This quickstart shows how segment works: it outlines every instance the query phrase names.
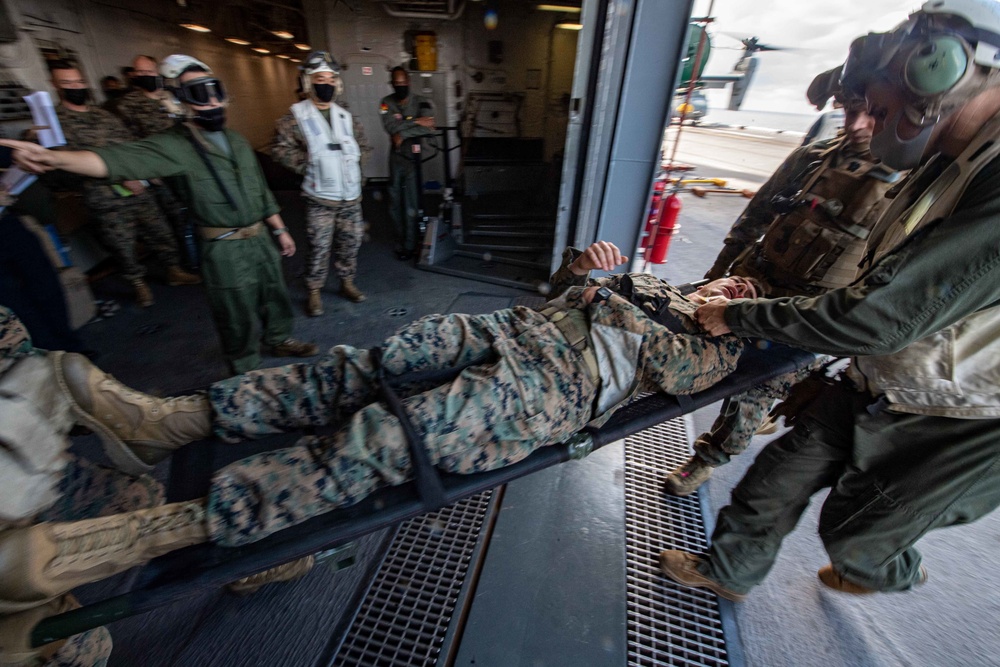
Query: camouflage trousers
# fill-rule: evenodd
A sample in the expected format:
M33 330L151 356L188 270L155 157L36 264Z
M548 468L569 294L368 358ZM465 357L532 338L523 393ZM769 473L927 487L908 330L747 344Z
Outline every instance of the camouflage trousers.
M794 372L778 376L747 391L725 399L720 413L709 431L697 437L693 446L696 455L714 467L728 463L731 457L742 453L765 420L774 401L786 398L793 387L829 361L829 357L822 357L806 367Z
M325 285L329 271L331 252L333 256L333 268L335 275L341 278L351 278L356 274L358 253L364 236L364 225L360 198L352 201L321 203L306 197L307 235L309 245L306 266L305 282L308 289L320 289Z
M216 472L208 498L209 533L214 541L229 546L245 544L319 514L357 502L381 486L401 484L411 477L408 447L400 422L376 398L375 368L370 351L339 345L314 364L298 364L250 372L213 385L210 390L217 435L232 441L312 426L340 425L332 436L305 438L295 447L268 452L242 460ZM565 440L589 421L597 389L580 354L569 345L556 326L536 311L520 307L484 315L436 315L412 323L382 343L382 362L388 375L405 376L408 372L465 367L456 380L431 388L410 385L400 390L405 409L435 465L449 472L466 473L495 469L523 459L538 447Z
M96 219L101 237L120 266L123 277L130 281L144 278L146 271L137 259L136 244L139 240L156 259L165 266L179 266L177 243L169 226L153 195L148 190L140 194L126 198L88 198L92 214Z

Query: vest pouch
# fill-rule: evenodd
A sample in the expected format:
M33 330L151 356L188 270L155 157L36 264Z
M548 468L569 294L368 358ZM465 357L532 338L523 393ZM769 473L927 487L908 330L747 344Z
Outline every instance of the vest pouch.
M318 189L324 192L340 195L344 184L343 161L334 156L325 154L319 156L315 163L317 170L317 181Z
M851 234L822 225L809 218L792 214L783 219L781 233L774 234L775 229L765 235L762 255L765 261L771 264L776 276L786 274L796 282L810 281L821 276L815 274L825 272L817 269L829 265L822 261L831 253L846 245L844 237L855 238Z

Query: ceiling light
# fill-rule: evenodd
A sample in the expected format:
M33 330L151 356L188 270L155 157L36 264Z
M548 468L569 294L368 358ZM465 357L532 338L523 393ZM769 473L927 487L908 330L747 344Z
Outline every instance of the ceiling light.
M275 31L271 31L272 34L277 37L283 39L293 39L294 35L288 31L280 30Z
M303 43L295 43L294 46L298 49L302 51L307 51L311 50L311 46L309 44Z
M202 33L210 33L211 29L202 25L194 23L181 23L180 26L190 30Z
M302 61L301 59L297 58L290 58L290 62L297 63L301 63Z
M252 50L257 53L262 54L268 54L271 52L267 49L259 47L256 47L252 49Z
M579 23L566 22L556 23L556 28L570 30L578 31L582 29L583 25Z
M246 46L251 44L251 42L246 40L234 37L225 38L228 42L239 45Z
M286 59L290 59L290 56L283 54L277 54L276 56L277 58Z
M552 4L538 4L534 9L541 11L563 12L572 13L581 13L581 7Z

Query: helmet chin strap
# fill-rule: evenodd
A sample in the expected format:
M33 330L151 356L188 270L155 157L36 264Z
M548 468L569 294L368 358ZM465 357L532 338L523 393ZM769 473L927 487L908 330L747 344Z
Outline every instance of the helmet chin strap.
M927 146L934 128L933 124L921 128L920 132L912 139L904 140L899 137L898 132L899 123L903 115L904 110L900 109L888 124L883 127L882 131L872 137L870 148L870 152L890 168L898 170L908 170L918 166Z

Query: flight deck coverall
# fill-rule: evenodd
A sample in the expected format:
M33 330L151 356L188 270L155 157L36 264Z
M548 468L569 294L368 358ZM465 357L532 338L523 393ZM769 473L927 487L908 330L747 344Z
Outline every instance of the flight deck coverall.
M260 221L279 212L280 208L267 185L253 150L245 138L230 129L224 131L232 150L232 155L223 154L212 142L204 140L199 129L183 124L140 141L94 150L106 163L111 180L177 177L178 194L187 204L197 227L242 229L257 226L258 233L248 238L201 239L202 270L211 309L220 337L224 354L235 372L244 372L257 367L260 361L259 340L273 346L291 337L293 313L282 273L281 260L268 227ZM223 190L196 150L191 138L198 142L224 186ZM257 316L262 320L263 333L257 332ZM233 199L232 205L227 199L225 190Z
M432 106L428 100L411 92L403 104L392 94L382 98L379 110L384 128L390 136L398 134L403 140L399 146L392 146L390 152L390 214L394 227L398 249L411 254L417 251L422 240L418 238L419 187L414 159L421 159L422 153L413 154L413 146L420 146L422 137L434 135L434 131L416 124L414 119L433 115Z
M469 473L494 469L519 461L541 446L564 441L589 422L600 424L639 390L689 394L712 386L734 370L744 342L734 336L706 337L690 317L697 305L657 278L643 274L622 274L596 281L619 293L603 303L583 305L580 286L571 288L544 312L518 307L481 315L432 315L408 325L382 344L382 364L390 377L434 369L465 368L455 380L435 386L408 387L400 391L407 414L422 437L433 464L448 472ZM209 497L207 514L211 539L225 545L245 544L329 510L355 503L382 486L400 484L411 476L408 447L399 421L379 400L371 352L339 345L317 362L256 371L214 384L209 391L216 434L232 442L309 426L342 425L332 437L306 438L297 446L249 457L216 472ZM564 332L565 320L570 320L590 351L592 364ZM579 253L572 250L553 281L563 287L579 281L565 268Z
M954 189L931 184L951 167L939 155L913 176L873 231L869 253L876 261L854 284L819 297L733 302L724 313L733 334L766 338L816 352L838 355L868 355L853 359L853 380L832 384L800 418L795 430L764 448L720 514L708 558L698 566L701 572L734 592L745 593L767 575L785 535L792 530L814 492L832 486L821 512L819 531L834 568L849 581L874 590L905 590L920 580L920 554L912 545L930 529L974 521L1000 506L1000 310L1000 160L992 159L972 179L953 179ZM1000 127L982 130L952 167L994 148ZM952 197L953 210L935 211L926 194Z

